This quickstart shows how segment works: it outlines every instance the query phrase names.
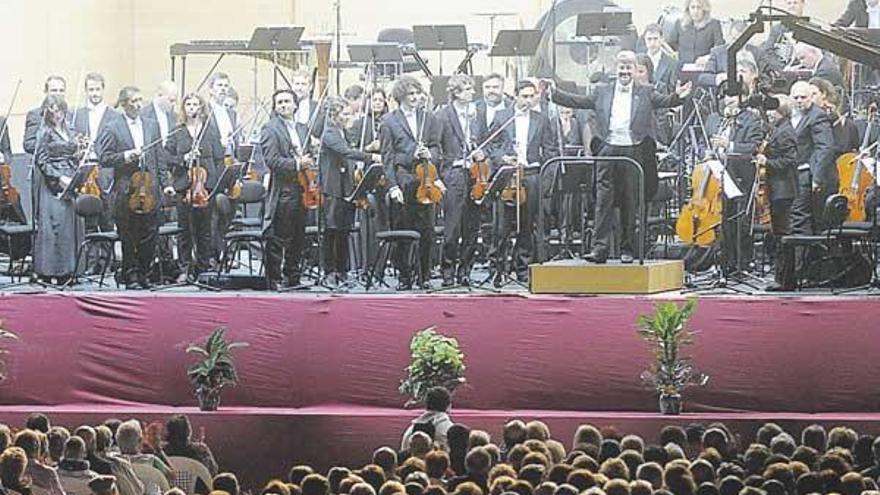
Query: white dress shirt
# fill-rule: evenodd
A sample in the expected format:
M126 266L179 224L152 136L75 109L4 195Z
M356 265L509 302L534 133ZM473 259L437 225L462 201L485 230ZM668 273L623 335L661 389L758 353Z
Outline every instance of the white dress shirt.
M615 84L615 89L613 100L608 132L608 143L617 146L629 146L633 144L631 133L631 115L633 90L634 86L631 81L629 85Z
M505 107L503 101L493 106L487 100L486 105L486 117L487 123L486 121L487 128L491 126L497 111L503 110Z
M143 148L144 144L144 137L143 124L142 119L138 116L131 120L128 116L124 116L136 148L138 149Z
M216 120L221 139L221 144L227 149L231 143L231 137L234 131L228 109L223 104L217 104L212 102L211 105L213 114Z
M880 4L873 6L867 6L868 24L868 28L873 29L880 29Z
M415 139L419 140L418 125L417 113L414 109L412 110L402 110L410 130Z
M303 146L298 133L296 126L297 122L295 120L288 120L284 119L285 124L287 128L292 145L297 155L303 154Z
M105 112L107 111L108 107L106 103L103 101L97 105L93 105L89 102L87 105L89 124L89 128L90 140L95 143L97 136L100 124Z
M529 111L520 112L519 110L515 110L515 142L518 161L523 164L527 163L527 159L528 139L530 127L530 115Z
M307 97L302 99L301 98L299 105L295 114L294 115L294 119L296 123L300 123L305 125L309 125L312 111L311 106L311 100Z

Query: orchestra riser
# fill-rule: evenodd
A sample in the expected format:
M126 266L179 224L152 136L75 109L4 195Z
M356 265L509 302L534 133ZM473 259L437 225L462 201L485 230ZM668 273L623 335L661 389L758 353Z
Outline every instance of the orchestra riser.
M614 260L602 265L581 260L561 260L530 265L530 292L537 294L651 294L682 289L684 279L684 263L679 260L647 260L642 264L635 262L627 265Z

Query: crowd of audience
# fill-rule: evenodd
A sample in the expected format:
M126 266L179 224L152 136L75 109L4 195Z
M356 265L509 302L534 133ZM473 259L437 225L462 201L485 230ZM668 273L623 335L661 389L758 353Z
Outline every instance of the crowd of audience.
M798 439L775 423L765 423L748 442L721 423L663 427L656 438L647 439L631 434L624 435L612 427L578 426L569 448L554 438L545 422L512 420L504 425L502 437L494 442L489 433L452 422L449 395L443 388L430 390L425 411L406 429L400 449L385 446L373 451L372 462L357 469L338 466L323 474L306 465L293 465L285 479L269 480L258 495L715 495L806 495L811 494L880 495L877 484L880 473L880 438L857 434L853 429L839 425L829 430L816 423L805 428ZM110 420L97 427L81 426L70 433L63 427L51 426L46 415L31 415L24 429L13 434L8 427L0 426L0 481L6 495L187 495L179 488L174 488L175 472L168 458L181 455L201 462L213 478L210 487L197 485L193 491L210 495L242 495L235 473L220 473L210 449L202 442L192 440L191 424L184 415L175 415L166 424ZM168 486L144 481L143 468L154 469L169 480Z

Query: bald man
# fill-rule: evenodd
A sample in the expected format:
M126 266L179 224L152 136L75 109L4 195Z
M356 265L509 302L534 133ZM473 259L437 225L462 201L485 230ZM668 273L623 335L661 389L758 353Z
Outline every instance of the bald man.
M797 141L798 187L797 196L792 206L792 231L796 234L811 234L823 226L816 221L821 220L825 197L838 191L838 175L833 159L833 135L828 115L813 101L814 90L806 81L798 81L792 86L790 95L794 106L792 110L791 123L795 131Z
M834 60L824 55L821 49L804 43L798 43L795 47L795 56L799 61L802 67L812 71L812 77L817 77L825 79L837 87L843 87L844 83L842 75Z

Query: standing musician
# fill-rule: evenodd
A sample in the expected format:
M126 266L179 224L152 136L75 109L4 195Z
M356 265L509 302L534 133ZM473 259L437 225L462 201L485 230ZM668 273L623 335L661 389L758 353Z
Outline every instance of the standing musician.
M195 186L204 186L209 192L215 187L223 162L223 148L215 127L211 126L208 105L201 96L195 93L190 93L183 97L181 104L181 130L168 136L165 147L171 158L171 171L174 183L173 187L178 196L177 209L178 221L182 231L178 243L181 262L188 268L182 276L194 276L209 268L214 269L217 265L217 255L212 244L211 223L211 204L201 202ZM207 173L207 178L203 185L192 180L190 172L204 169Z
M270 288L299 287L302 268L301 261L305 235L306 209L303 200L303 191L298 179L298 172L313 163L311 156L308 152L310 135L306 126L295 121L298 99L291 89L280 89L273 94L271 119L261 129L260 146L268 168L271 172L269 197L264 216L268 223L265 234L267 241L264 263Z
M343 99L335 99L327 102L327 120L322 137L321 151L319 161L324 199L322 210L324 217L324 256L326 277L325 282L332 286L346 283L349 253L348 242L354 218L354 205L344 199L353 193L352 170L355 161L368 162L381 162L381 155L376 153L366 153L350 147L345 137L345 129L349 126L352 115L350 108Z
M678 61L668 54L664 48L664 40L661 26L655 23L649 25L645 28L644 35L646 53L650 58L653 69L652 78L654 86L657 90L665 93L669 93L674 89L679 73L679 65Z
M856 123L843 112L843 103L837 89L827 80L820 78L813 78L809 82L814 90L814 102L827 113L832 126L833 142L833 159L835 160L845 153L858 151L861 145L860 132Z
M231 88L229 76L221 72L215 72L209 80L210 100L210 125L216 129L223 151L224 167L227 160L232 160L238 147L238 138L235 134L238 123L237 112L227 104ZM218 190L212 209L211 229L213 250L219 253L224 248L225 242L224 237L234 216L236 204L228 195L228 188L234 182L228 175L220 185L222 189ZM216 181L220 179L223 169L219 169Z
M517 84L515 105L496 113L489 134L493 133L503 125L508 124L493 142L490 149L493 165L496 169L505 165L528 167L528 173L522 170L520 176L527 202L522 203L519 196L515 195L512 205L499 200L495 217L495 239L490 255L493 265L494 276L493 285L500 287L508 270L507 260L510 249L511 234L515 233L516 245L511 255L517 280L524 283L528 280L528 266L533 256L533 229L540 202L540 191L538 187L538 174L540 165L558 154L558 148L547 116L532 109L533 103L537 96L537 88L531 81L521 81Z
M497 112L510 107L512 103L509 101L504 93L504 77L497 73L491 73L484 78L482 89L483 98L476 102L477 116L484 124L487 128L491 126Z
M3 201L4 195L0 190L0 224L10 221L16 223L26 223L26 219L20 204L20 197L19 204L11 204ZM5 116L0 115L0 165L7 165L11 167L12 154L7 120ZM8 186L4 182L2 186ZM2 182L3 178L0 178L0 182ZM0 252L4 249L0 247Z
M588 185L590 168L586 166L567 166L558 163L557 166L546 169L552 173L544 179L544 197L551 196L550 208L552 216L556 218L564 240L576 232L579 233L584 219L581 214L582 206L582 186ZM583 127L580 121L575 117L573 109L566 107L558 106L558 116L551 121L551 132L558 149L557 155L575 157L583 146Z
M810 235L815 231L822 230L821 222L825 199L829 195L838 192L838 174L833 159L833 135L828 115L817 105L813 102L813 89L806 81L798 81L791 87L791 96L794 106L791 119L798 143L798 194L792 206L792 233Z
M791 101L785 97L780 99L780 104L777 109L768 111L770 130L764 152L756 155L755 164L760 169L764 169L769 196L771 221L771 232L776 251L775 281L766 290L771 291L794 289L793 272L793 257L789 258L782 250L781 237L791 234L791 207L797 193L797 171L798 159L797 140L794 129L791 124Z
M655 109L678 106L690 93L692 83L678 84L674 93L666 94L658 92L650 86L634 84L633 75L636 54L624 50L617 55L617 79L614 84L599 84L590 95L584 96L571 94L554 88L552 95L553 101L563 106L593 109L597 112L597 131L594 140L598 145L598 156L624 156L634 158L644 168L646 197L650 197L656 189L656 162L654 157ZM598 263L603 263L607 260L612 232L612 221L615 204L621 207L621 261L628 264L633 261L634 245L633 241L637 206L637 172L624 163L599 162L597 171L596 244L587 258Z
M399 228L416 231L421 235L418 248L419 269L417 275L423 288L429 287L434 213L433 205L419 203L415 196L420 183L414 172L419 162L438 162L441 157L440 142L440 124L431 113L424 108L423 87L413 76L404 75L397 80L391 94L400 107L386 115L380 128L381 149L386 178L389 184L389 195L400 207L392 207L394 228ZM408 248L401 243L394 254L394 263L400 273L398 290L410 290L413 285L413 270L410 261L406 255ZM444 190L443 182L438 179L432 186Z
M115 179L111 193L113 209L122 246L122 274L124 283L130 288L137 285L145 289L149 288L149 279L158 233L161 196L165 188L163 166L156 146L144 151L145 146L161 140L161 135L157 121L142 117L143 96L137 87L127 86L120 89L118 106L124 114L102 129L97 146L101 166L113 168ZM133 175L144 171L146 175L138 174L138 190L134 190ZM138 203L143 194L143 204ZM143 179L149 176L149 182Z
M845 11L841 16L834 24L835 26L868 28L872 29L876 29L880 28L880 0L850 0Z
M320 137L322 130L323 122L323 115L314 116L318 110L319 102L312 97L313 86L308 73L301 70L293 74L291 78L291 88L295 94L299 103L296 112L295 119L297 123L309 125L314 117L319 122L313 126L312 134Z
M38 132L44 120L44 115L42 114L44 107L42 105L28 111L26 116L23 147L26 153L34 155ZM66 92L66 81L62 76L56 75L49 75L44 84L44 96L52 95L59 96L64 99Z
M42 281L51 284L53 276L57 284L63 285L74 275L77 246L84 234L82 221L76 216L73 201L60 199L60 195L71 182L83 152L83 143L75 140L66 120L68 108L63 95L51 94L45 98L40 114L44 117L34 144L36 150L35 165L39 172L36 176L36 233L33 255L35 275Z
M472 183L469 168L472 162L480 162L486 159L486 153L478 149L470 156L474 146L481 142L486 132L486 125L477 116L476 108L472 102L475 93L473 79L464 73L451 76L447 84L449 103L435 114L442 130L440 141L442 152L441 172L447 191L442 204L444 215L444 237L441 266L444 287L453 286L457 277L459 285L470 286L470 274L480 223L480 209L470 197Z

